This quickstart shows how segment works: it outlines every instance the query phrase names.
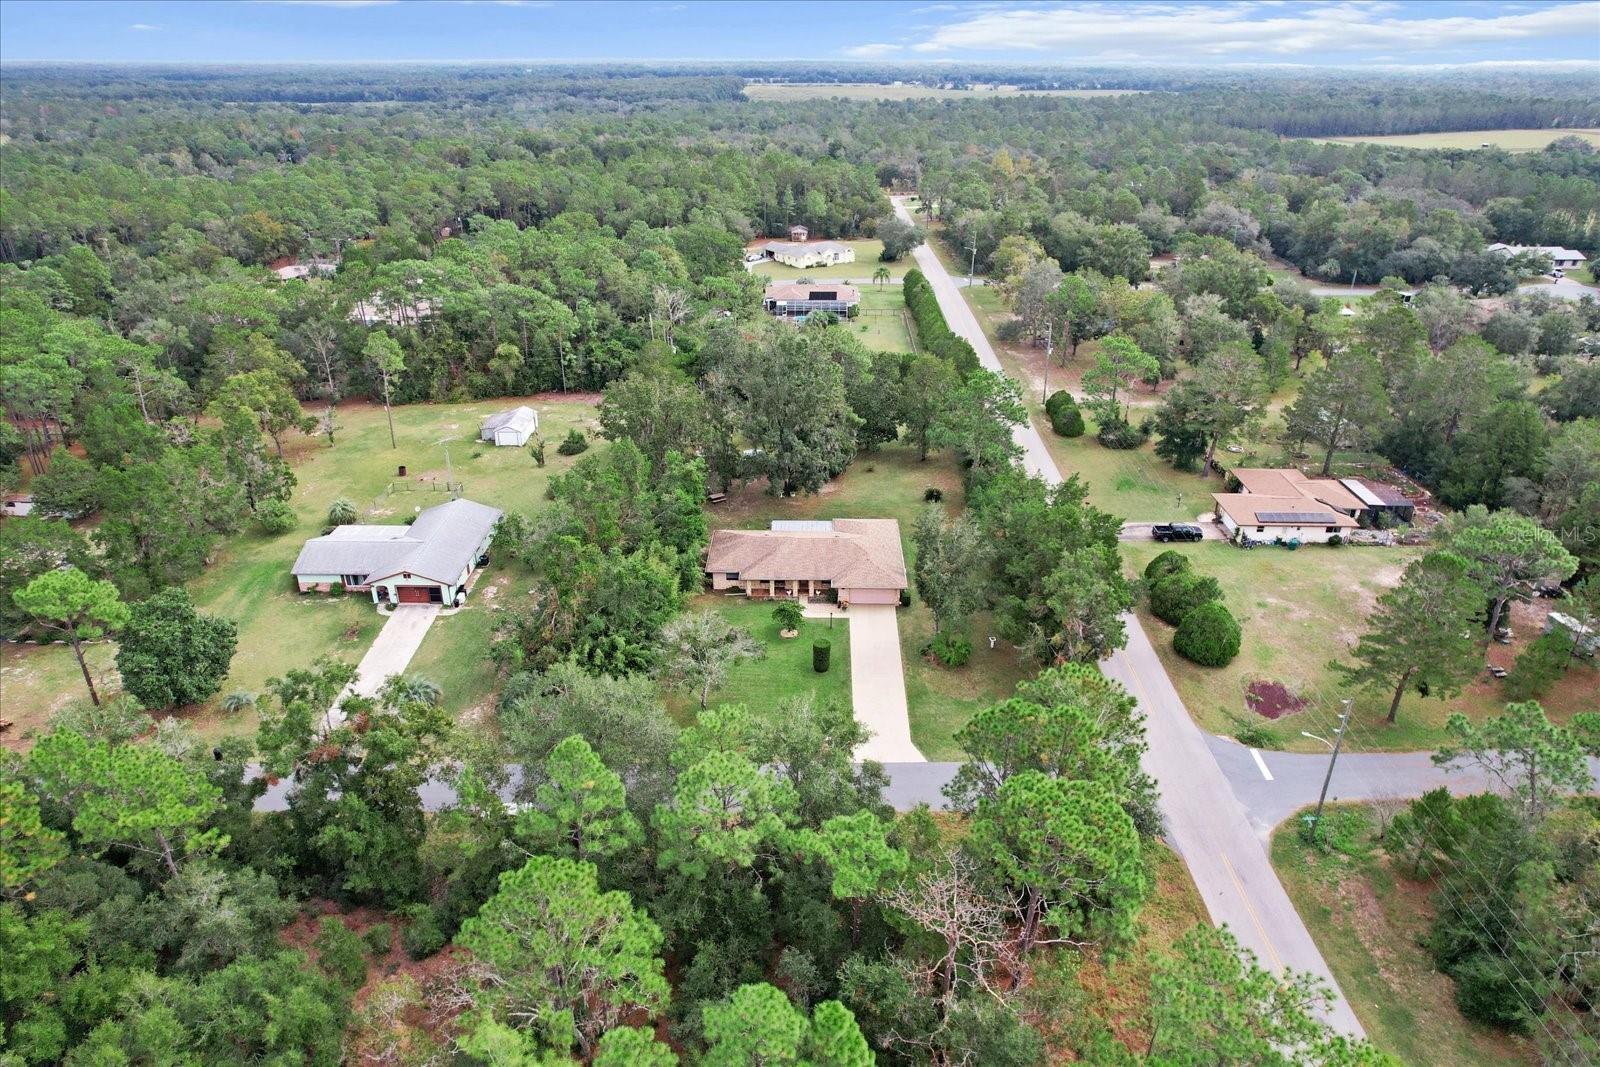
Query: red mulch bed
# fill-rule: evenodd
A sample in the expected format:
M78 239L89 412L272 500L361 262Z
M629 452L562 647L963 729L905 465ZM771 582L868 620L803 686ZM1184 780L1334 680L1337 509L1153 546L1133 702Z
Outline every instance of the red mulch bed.
M1275 720L1285 715L1301 711L1306 705L1306 701L1292 693L1281 683L1269 681L1253 681L1247 686L1246 699L1247 706L1256 713L1268 719Z

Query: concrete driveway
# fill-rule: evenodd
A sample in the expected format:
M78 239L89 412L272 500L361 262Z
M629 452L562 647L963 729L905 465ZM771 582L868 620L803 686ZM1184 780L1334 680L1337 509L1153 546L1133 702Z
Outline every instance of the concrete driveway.
M922 762L926 759L911 739L898 621L898 608L887 605L854 605L845 613L849 622L852 695L855 716L873 735L855 753L857 759L893 763Z
M1152 528L1157 523L1144 521L1137 522L1124 522L1119 535L1121 541L1153 541ZM1198 520L1169 520L1183 522L1192 522L1200 526L1204 540L1226 541L1228 539L1224 529L1214 521ZM1174 544L1181 544L1186 542L1178 542Z
M349 695L373 697L389 677L404 672L442 608L437 604L417 605L408 604L397 606L358 665L356 678L335 700L328 712L325 720L329 729L339 726L345 719L338 706Z

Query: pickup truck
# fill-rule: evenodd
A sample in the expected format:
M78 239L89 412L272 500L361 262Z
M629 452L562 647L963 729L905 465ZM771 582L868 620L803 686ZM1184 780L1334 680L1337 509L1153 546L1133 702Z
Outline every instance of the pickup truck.
M1202 528L1194 524L1175 523L1171 524L1157 524L1152 527L1152 536L1154 540L1165 543L1177 541L1196 542L1204 540L1204 534Z

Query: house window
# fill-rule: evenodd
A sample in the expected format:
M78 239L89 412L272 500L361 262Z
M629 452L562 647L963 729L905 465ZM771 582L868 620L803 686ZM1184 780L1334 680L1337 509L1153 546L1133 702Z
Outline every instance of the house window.
M1335 526L1329 526L1325 528L1325 532L1331 534L1337 532L1338 528Z
M1265 532L1265 526L1256 526L1256 532L1261 533Z
M364 574L343 574L340 581L347 587L359 586L365 584L368 576Z
M735 581L739 580L739 572L726 572L725 575L726 580L731 581Z

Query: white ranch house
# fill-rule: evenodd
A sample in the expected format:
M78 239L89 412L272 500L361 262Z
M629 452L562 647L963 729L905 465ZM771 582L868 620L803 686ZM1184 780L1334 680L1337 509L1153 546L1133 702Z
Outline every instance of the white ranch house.
M422 511L411 525L344 525L306 542L292 569L300 592L330 592L336 590L369 593L374 603L459 605L474 572L485 562L497 523L503 514L502 510L461 498Z

